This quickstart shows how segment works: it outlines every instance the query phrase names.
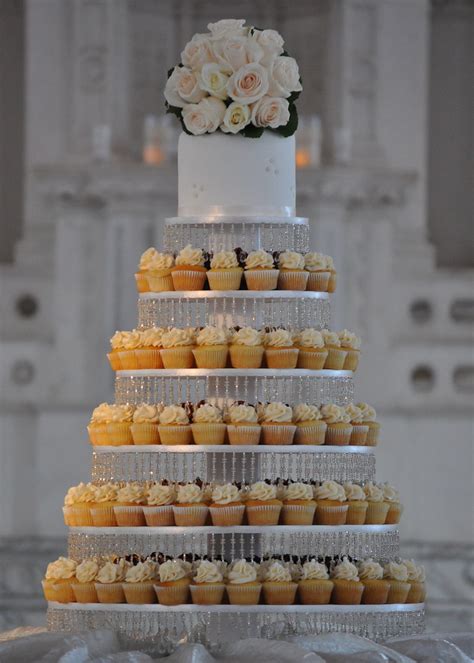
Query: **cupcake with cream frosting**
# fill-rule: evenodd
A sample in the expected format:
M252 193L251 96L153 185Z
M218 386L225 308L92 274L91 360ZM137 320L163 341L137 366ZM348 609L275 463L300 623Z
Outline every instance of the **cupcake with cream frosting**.
M388 503L389 507L385 521L385 524L399 524L403 508L400 502L400 498L398 490L388 483L384 483L381 487L383 491L383 496L384 502Z
M252 526L266 526L277 525L278 523L282 507L282 501L277 498L277 491L276 486L263 481L258 481L250 486L246 495L246 509L248 524Z
M129 331L117 331L110 340L111 347L111 351L107 356L113 370L134 370L139 368L136 351L140 347L141 339L140 332L137 330Z
M291 290L302 291L306 290L309 274L305 269L305 260L303 254L293 251L284 251L279 254L278 261L279 272L278 283L278 288L282 290Z
M138 271L135 276L138 293L149 292L162 292L174 290L173 281L171 275L171 271L174 265L174 255L158 252L155 248L151 247L142 254L140 259Z
M408 575L407 579L410 585L410 589L406 601L408 603L420 603L424 602L426 597L425 582L425 570L423 566L415 563L413 559L409 560L405 559L403 563L407 569Z
M321 332L324 340L325 348L327 349L328 353L324 366L325 369L338 370L342 370L347 356L347 349L342 347L341 344L338 333L324 328Z
M95 582L99 569L99 562L95 559L86 559L77 565L75 573L75 578L72 584L72 588L75 598L78 603L98 603L98 598L95 586Z
M203 290L206 282L207 270L205 265L206 257L202 249L192 247L191 245L186 245L178 254L175 260L175 264L171 272L174 288L174 290L181 291L190 291Z
M344 407L346 417L352 426L351 436L349 442L350 445L359 446L364 446L366 443L368 432L368 426L363 421L363 414L361 409L352 403L351 403Z
M233 368L243 369L244 368L261 368L264 352L263 340L261 332L250 327L243 327L235 330L231 333L229 350L230 360Z
M125 603L125 595L123 589L123 583L125 579L127 571L131 564L122 558L114 561L110 560L106 560L99 570L96 577L95 586L99 602L108 604Z
M225 368L227 364L228 348L228 334L226 329L213 326L206 326L197 333L195 341L197 346L192 350L197 368L205 368L210 369Z
M225 587L224 579L222 571L217 563L207 560L201 560L197 568L190 587L192 600L194 604L205 605L216 605L221 603L224 595Z
M158 570L158 564L149 558L144 561L140 561L136 564L131 566L127 569L123 584L123 589L127 603L139 605L146 604L153 604L157 602L157 597L154 590L154 584L157 578Z
M282 525L302 525L307 526L312 525L316 508L316 503L313 497L313 489L311 485L301 482L291 482L284 488L282 497L283 505L281 515Z
M275 263L272 254L264 250L260 249L255 251L250 252L245 260L244 268L244 272L247 288L252 291L268 291L277 289L279 270L275 267Z
M264 334L264 343L266 364L268 368L277 369L295 369L298 361L298 349L294 347L292 335L289 331L279 328L270 331Z
M293 411L293 422L296 426L294 444L311 445L323 445L325 442L325 437L327 428L327 424L323 419L320 409L315 405L311 405L306 403L301 403L294 406Z
M195 328L171 328L163 333L161 341L162 345L161 356L163 363L165 369L190 368L194 367L194 356L192 351L195 345Z
M140 338L140 345L135 351L138 367L140 369L159 369L163 368L163 362L161 357L162 337L165 330L164 328L154 326L146 329L139 330Z
M231 483L219 484L213 487L211 498L211 503L209 508L213 525L218 527L231 526L238 526L242 525L245 510L245 506L242 502L240 492L237 486Z
M209 508L206 500L206 496L203 488L196 483L187 483L177 485L177 491L176 500L173 506L174 519L177 526L185 527L204 526L209 512Z
M384 492L382 487L372 482L367 482L364 486L364 490L368 504L368 507L366 517L365 524L378 525L384 524L389 510L389 504L384 501Z
M260 406L259 417L262 429L262 438L263 444L270 445L292 445L296 430L296 426L293 422L293 415L292 408L288 405L278 402L271 402Z
M114 509L117 501L117 497L119 489L119 485L115 483L110 482L95 486L94 493L94 503L91 507L91 515L94 526L99 527L112 527L117 525Z
M239 290L243 271L243 268L240 266L236 251L233 250L229 251L222 251L214 253L210 262L210 269L207 273L208 284L211 290L222 291Z
M255 563L251 563L242 558L233 562L230 567L227 574L227 582L226 589L230 604L237 605L258 605L261 592L262 584L258 579L258 573L259 565Z
M144 486L137 482L129 482L119 489L117 493L117 502L114 508L114 512L118 527L134 527L145 526L146 523L143 510L143 506L146 502L146 490Z
M343 557L338 563L334 565L331 571L331 576L334 586L332 597L332 602L339 605L357 605L361 603L364 590L364 584L359 580L358 570L355 564L351 563L347 557Z
M361 525L365 523L368 506L364 490L360 485L351 482L347 482L343 485L348 504L348 508L346 520L346 524L351 525Z
M221 445L225 443L226 426L223 419L223 413L221 409L215 405L208 403L201 403L194 409L193 416L193 421L191 425L194 443L198 445Z
M178 405L168 405L164 407L159 416L159 425L158 427L161 444L166 445L186 445L191 444L193 440L191 427L188 413L185 407Z
M358 408L362 410L362 420L363 424L368 426L368 432L366 440L366 446L376 446L378 442L379 436L380 427L380 423L376 421L376 412L374 408L366 403L360 402L356 404Z
M72 586L75 581L75 574L77 566L77 562L69 558L60 557L55 561L50 563L47 568L42 584L44 594L46 601L54 601L62 603L68 603L76 601Z
M383 578L384 571L382 566L370 558L358 563L358 569L359 577L364 586L364 592L362 602L365 604L386 604L390 588L390 582Z
M336 289L337 281L337 273L334 264L333 257L326 255L326 267L330 272L330 276L327 291L330 293L334 293Z
M384 565L384 576L390 583L390 587L387 600L387 603L392 604L401 604L406 603L411 586L408 580L408 570L405 564L401 562L391 561Z
M327 260L325 255L317 252L310 252L305 254L304 258L305 262L305 268L309 275L306 289L309 291L314 291L327 292L329 280L331 274L328 268Z
M290 569L281 562L277 560L273 560L265 569L263 580L263 592L264 602L268 605L291 605L295 602L296 592L298 588L298 584L292 580Z
M326 565L313 559L305 562L302 567L301 575L298 581L298 592L301 603L308 605L322 605L329 604L334 585L333 581L329 579L329 573Z
M91 483L84 483L82 482L78 485L70 488L67 493L64 500L64 506L63 510L65 525L80 527L89 526L93 526L91 510L95 505L95 501L96 487Z
M133 415L133 406L124 406L113 404L109 404L104 402L97 406L93 411L89 424L87 428L91 444L95 446L117 446L131 443L130 423Z
M159 427L159 416L163 409L163 404L150 404L144 403L137 406L133 414L133 422L131 426L131 433L134 445L160 444Z
M189 586L191 581L186 568L180 559L174 559L172 560L167 560L160 565L158 571L158 578L154 585L155 591L160 604L171 606L189 603Z
M297 367L305 369L318 370L323 369L328 355L328 351L325 346L324 340L321 332L313 328L308 328L300 331L295 335L294 340L295 344L299 351Z
M316 524L321 525L331 525L336 526L345 525L348 508L346 495L343 486L337 482L332 480L327 480L314 487L314 495L317 505L315 519Z
M339 332L339 339L341 343L341 347L348 351L344 362L343 369L346 370L356 371L359 363L361 340L355 333L345 329Z
M146 503L143 508L146 524L151 527L173 526L175 523L174 519L173 506L176 499L176 489L173 484L153 483L146 490Z
M259 423L256 408L252 405L244 403L233 403L228 409L226 414L227 424L227 433L230 445L258 445L260 440L261 431L261 427Z
M349 417L344 407L333 404L326 404L321 407L321 412L323 419L327 425L327 429L325 439L326 445L344 446L348 445L350 441L352 432L352 425L349 420Z

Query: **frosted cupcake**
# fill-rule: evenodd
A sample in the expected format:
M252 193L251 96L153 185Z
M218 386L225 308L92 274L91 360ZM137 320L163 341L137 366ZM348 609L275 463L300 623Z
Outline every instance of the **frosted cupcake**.
M360 402L356 406L361 409L362 413L363 423L368 426L368 432L366 442L366 446L376 446L378 442L379 437L380 425L376 420L376 413L375 409L366 403Z
M217 563L206 560L202 560L199 564L190 587L192 600L194 604L205 605L216 605L221 603L224 595L225 587L223 575Z
M189 603L189 586L191 581L187 574L187 570L180 560L167 560L158 568L158 582L155 583L154 587L159 603L163 605L171 606Z
M411 586L408 580L408 570L405 564L392 561L384 565L384 576L390 583L390 587L387 600L387 603L392 604L401 604L406 603Z
M264 353L263 339L261 332L250 327L243 327L232 332L230 340L229 353L232 367L240 369L245 368L251 368L255 369L261 367Z
M296 334L294 340L295 344L299 351L298 358L297 367L304 369L319 370L324 368L328 354L328 350L326 349L323 337L321 332L313 328L307 328Z
M348 508L346 520L346 524L351 525L361 525L365 523L366 515L368 507L368 503L366 499L364 490L360 485L350 482L344 484L344 489L348 503Z
M306 289L309 291L314 291L327 292L329 280L331 274L328 268L327 263L326 256L317 252L311 252L304 255L305 268L309 275Z
M119 488L118 484L109 482L98 486L95 486L94 503L91 507L91 515L94 527L112 527L117 525L114 509L117 501L118 492Z
M229 603L235 605L257 605L259 602L262 585L257 578L258 572L258 564L247 562L244 558L233 562L227 574L227 582L226 589Z
M112 422L114 413L116 409L116 405L110 405L107 403L102 403L93 410L89 424L87 428L91 444L95 446L114 445L116 439L120 442L124 440L126 445L130 437L130 426L128 416L125 422L127 425L116 431L117 435L112 440L108 433L107 424Z
M145 486L135 482L131 482L119 489L117 493L117 502L114 508L114 512L118 527L136 527L145 526L146 523L143 511L143 506L146 502Z
M293 422L293 413L291 407L280 402L272 402L264 405L262 404L260 408L260 419L262 430L262 438L263 444L270 445L292 445L297 426Z
M75 602L75 597L72 586L75 581L75 574L77 562L69 558L60 557L56 560L48 565L42 585L45 598L48 601L54 601L64 603Z
M342 370L347 356L347 350L341 346L341 343L337 332L330 331L330 330L325 329L321 331L324 340L325 348L327 349L328 353L324 366L325 369L338 370Z
M299 403L293 409L293 422L296 426L294 444L311 445L324 445L327 426L326 422L322 420L322 414L317 406L304 403Z
M183 291L190 290L190 291L203 290L206 282L206 277L205 256L202 249L194 248L190 245L188 245L178 253L171 273L174 287L175 290Z
M348 351L344 362L343 369L346 370L356 371L359 363L361 340L357 335L345 329L339 332L339 338L341 343L341 347Z
M96 559L86 559L76 566L75 579L72 584L72 588L75 598L78 603L98 603L98 598L95 586L95 582L99 569L99 565Z
M278 523L282 507L282 501L277 498L277 490L275 485L268 484L264 481L259 481L251 485L246 495L246 511L248 524L252 526L270 526L277 525Z
M111 346L111 352L107 355L111 366L113 370L134 370L139 368L136 351L140 347L141 339L140 332L135 329L130 331L117 331L110 340Z
M298 592L301 603L308 605L322 605L329 604L334 585L333 581L329 580L329 573L326 565L313 559L305 562L302 568L302 572L298 584Z
M243 270L239 263L236 252L232 251L223 251L217 252L212 256L210 264L210 269L207 273L207 277L210 289L220 291L239 290L242 276Z
M388 503L389 507L385 521L385 524L399 524L403 508L400 502L399 491L386 482L381 487L383 491L383 498L385 503Z
M291 605L295 602L296 592L298 588L298 584L293 581L289 568L283 565L280 561L274 560L265 570L263 585L263 592L264 602L268 605Z
M364 490L368 504L368 507L366 517L365 524L374 524L381 525L385 523L389 508L389 504L384 501L384 493L381 487L371 482L367 482L364 486Z
M331 572L331 577L333 581L334 585L332 597L332 602L339 605L357 605L361 603L364 587L358 576L358 570L356 566L349 561L347 557L343 557L341 561L334 566Z
M122 368L120 352L124 350L123 346L122 337L123 332L116 331L110 340L111 351L107 355L111 368L115 371L123 369Z
M326 480L320 485L314 487L314 495L317 504L315 518L316 524L337 526L345 524L348 508L346 495L342 485L332 480Z
M218 527L231 526L238 526L242 525L245 510L245 506L242 502L240 492L237 486L230 483L215 486L212 491L212 500L209 508L213 525Z
M96 578L95 587L99 602L108 604L125 603L125 595L123 589L123 583L130 564L123 559L120 559L115 561L107 560L99 570Z
M193 411L193 422L191 425L194 443L198 445L221 445L225 443L226 426L223 420L223 414L220 408L212 404L206 403L202 403Z
M158 369L163 368L163 362L161 357L162 337L165 330L159 327L153 327L139 331L140 337L140 345L135 351L138 367L140 369Z
M79 527L88 526L93 526L93 522L92 518L91 509L95 504L95 495L96 487L91 483L86 484L81 482L79 485L70 488L67 493L64 500L64 521L66 525Z
M337 273L334 264L333 258L326 255L326 267L330 272L330 276L328 284L328 289L326 290L330 293L334 293L336 289L337 281Z
M138 405L133 414L133 422L130 429L134 445L160 444L159 427L159 417L163 408L162 404L145 404Z
M369 558L359 563L358 567L359 577L364 586L364 590L362 602L365 604L386 604L390 588L390 582L383 578L383 567L378 563Z
M412 560L403 560L403 563L407 569L408 575L407 579L410 585L410 589L406 601L408 603L420 603L424 602L426 597L425 582L425 570L422 565L418 565Z
M272 255L266 251L260 249L249 253L245 261L244 272L246 282L248 290L256 291L276 290L278 282L279 270L275 268L274 260Z
M192 351L195 344L195 330L192 328L172 328L162 334L162 342L161 356L165 369L192 368L194 365L194 356Z
M127 604L156 604L157 598L153 587L157 577L158 569L157 563L149 559L131 566L127 569L123 585L123 589Z
M282 290L291 290L302 291L306 290L307 282L310 274L305 270L305 260L303 255L297 252L291 251L285 251L279 254L278 263L279 271L278 284L278 288Z
M284 329L276 329L266 333L264 336L265 358L267 367L274 369L295 369L298 361L298 349L294 347L293 342L292 334L288 331Z
M154 483L147 488L146 493L146 505L143 506L143 512L147 526L154 527L173 526L175 523L173 509L173 505L176 499L176 490L173 484Z
M139 293L146 292L157 292L170 291L174 290L173 281L171 275L171 271L174 265L174 258L171 254L159 253L155 248L151 247L142 254L139 264L139 270L135 275L137 289Z
M283 525L299 525L307 526L312 525L316 508L316 503L313 498L313 490L311 485L300 482L292 482L284 488L282 499L283 499L283 505L281 513L281 520Z
M227 433L230 445L255 445L259 444L261 432L261 427L258 421L257 412L254 406L246 404L235 403L228 408L227 415Z
M193 440L191 427L188 413L184 407L179 405L169 405L164 407L159 416L159 424L158 428L161 444L166 445L186 445L191 444Z
M344 446L348 445L350 441L352 432L352 426L349 422L347 414L343 407L332 404L326 404L321 407L321 414L327 425L325 440L327 445Z
M349 444L357 446L364 446L366 443L368 432L368 425L363 422L363 414L361 409L352 403L351 403L344 408L347 418L352 426L352 429Z
M206 522L209 510L208 505L205 500L205 494L202 488L195 483L188 483L177 486L177 492L176 501L173 507L174 518L177 526L188 527L203 526Z
M210 369L225 368L227 364L228 348L228 334L226 330L221 328L210 326L206 326L198 332L195 341L197 346L192 350L197 368Z

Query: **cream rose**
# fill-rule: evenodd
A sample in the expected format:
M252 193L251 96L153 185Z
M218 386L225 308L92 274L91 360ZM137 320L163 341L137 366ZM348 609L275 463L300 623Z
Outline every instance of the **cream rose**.
M240 103L234 101L228 106L224 116L223 122L220 128L224 133L231 133L236 134L250 123L250 109L248 105Z
M165 86L164 95L167 102L172 106L182 108L187 104L195 104L199 102L205 97L206 93L199 85L196 75L191 70L186 67L175 66L174 70L168 79Z
M245 19L223 19L213 23L209 23L207 27L211 34L211 39L220 39L224 37L239 36L243 36L247 34L248 28L244 27Z
M196 104L189 104L184 107L182 113L182 119L187 130L193 135L200 135L216 131L222 122L226 111L226 107L223 101L214 97L206 97Z
M221 40L213 42L213 48L216 58L220 65L226 71L230 73L238 71L242 67L248 64L260 62L264 54L262 47L253 39L240 36L234 36Z
M269 84L267 71L264 67L257 63L250 63L245 65L231 75L227 84L227 91L232 100L238 102L245 104L251 104L256 102L266 94Z
M215 62L215 57L210 39L207 35L201 34L196 34L186 45L184 49L181 53L181 62L187 67L193 70L200 70L205 64Z
M269 93L273 96L278 97L283 97L288 98L292 92L298 92L302 90L302 85L301 85L298 65L295 59L291 57L280 55L274 60L271 72Z
M253 124L258 127L265 127L276 128L280 126L285 126L288 122L290 117L288 100L282 98L270 96L265 96L252 106L252 112L251 119Z
M267 66L273 63L274 59L283 53L283 49L284 41L281 35L275 30L271 29L267 29L262 31L258 30L254 30L254 38L263 50L263 56L260 61L262 65Z
M200 73L198 76L198 82L201 89L207 92L212 96L222 100L227 99L227 83L229 77L223 65L218 63L213 62L204 64Z

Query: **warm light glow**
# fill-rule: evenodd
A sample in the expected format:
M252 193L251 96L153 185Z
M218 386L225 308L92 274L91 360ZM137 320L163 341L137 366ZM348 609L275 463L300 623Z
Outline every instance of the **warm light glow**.
M158 165L162 163L165 159L165 155L158 145L149 145L144 147L143 152L143 160L146 164L153 165Z
M310 151L304 148L300 148L296 150L296 164L297 168L305 168L311 166L311 158Z

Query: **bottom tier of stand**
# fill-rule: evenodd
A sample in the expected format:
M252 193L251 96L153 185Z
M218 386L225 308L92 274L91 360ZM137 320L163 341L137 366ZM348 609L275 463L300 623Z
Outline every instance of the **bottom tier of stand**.
M289 606L271 605L238 606L234 605L217 605L213 606L183 605L172 607L159 605L97 604L70 604L48 603L48 628L52 631L79 632L102 629L109 629L119 632L129 641L149 641L165 653L171 651L181 642L200 642L212 649L217 649L222 642L254 637L276 639L299 635L333 632L350 633L366 637L376 641L383 641L393 637L421 633L424 629L424 604L404 604L347 606L331 605L293 605Z

